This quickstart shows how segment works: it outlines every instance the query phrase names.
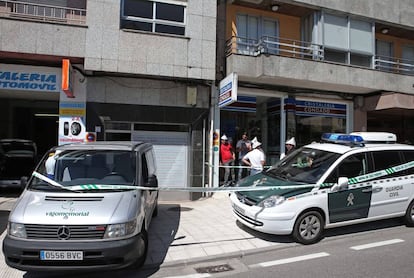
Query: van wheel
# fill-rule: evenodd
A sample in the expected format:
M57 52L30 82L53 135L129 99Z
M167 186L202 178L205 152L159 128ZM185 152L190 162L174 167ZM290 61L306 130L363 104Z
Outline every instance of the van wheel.
M144 246L144 249L141 256L137 259L133 265L133 268L139 268L143 266L145 262L147 256L148 250L148 235L145 229L145 227L143 227L141 233L141 240Z
M412 201L408 207L404 218L405 224L410 227L413 227L414 225L414 201Z
M315 243L321 239L324 227L324 220L320 213L316 211L309 211L300 215L296 221L294 227L293 231L292 236L295 241L306 245Z

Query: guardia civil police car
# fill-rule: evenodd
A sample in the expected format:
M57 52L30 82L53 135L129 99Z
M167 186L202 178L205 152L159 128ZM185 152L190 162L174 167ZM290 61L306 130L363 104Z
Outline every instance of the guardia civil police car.
M349 134L323 134L321 142L307 145L290 154L268 170L241 180L237 185L241 190L230 194L234 215L241 223L255 230L272 234L291 234L295 241L304 244L311 244L321 240L324 229L382 219L397 217L404 217L407 226L414 226L414 146L397 144L395 134L382 132L358 132Z

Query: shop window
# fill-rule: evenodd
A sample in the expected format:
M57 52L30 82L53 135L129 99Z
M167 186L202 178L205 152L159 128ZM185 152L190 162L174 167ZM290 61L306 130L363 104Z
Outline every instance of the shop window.
M186 4L182 1L166 1L158 0L160 1L137 0L123 0L121 8L121 29L131 29L156 33L171 34L185 36L186 12Z

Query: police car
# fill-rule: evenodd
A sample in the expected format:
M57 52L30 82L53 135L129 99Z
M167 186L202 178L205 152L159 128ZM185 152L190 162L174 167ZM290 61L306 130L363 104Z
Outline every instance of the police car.
M286 235L291 234L294 240L303 244L313 244L322 238L324 229L395 217L403 217L408 227L414 225L414 146L398 144L395 134L383 132L356 132L349 134L323 134L321 142L309 144L291 153L268 170L256 175L245 178L237 184L241 191L234 191L230 196L234 214L241 223L255 230L271 234Z

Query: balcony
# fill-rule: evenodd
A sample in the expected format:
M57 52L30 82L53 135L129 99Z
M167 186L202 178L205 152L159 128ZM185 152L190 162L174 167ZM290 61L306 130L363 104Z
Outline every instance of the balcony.
M414 69L414 61L388 57L374 56L370 67L334 62L326 60L324 46L307 42L275 37L264 36L257 40L238 37L233 37L226 42L226 57L227 73L238 72L240 82L295 87L299 87L322 90L337 91L362 94L385 90L412 93Z
M33 3L28 1L14 1L0 0L0 17L7 18L21 19L40 22L57 23L61 23L71 25L86 25L86 9L84 8L66 7ZM85 8L86 6L86 0L85 2Z

